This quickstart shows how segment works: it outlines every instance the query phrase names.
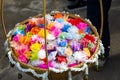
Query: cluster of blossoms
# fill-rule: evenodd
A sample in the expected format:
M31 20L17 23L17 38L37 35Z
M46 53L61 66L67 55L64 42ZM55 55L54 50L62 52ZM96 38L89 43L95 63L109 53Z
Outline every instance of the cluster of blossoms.
M45 48L45 43L44 24L44 18L42 17L36 17L29 19L27 23L17 25L14 30L12 34L12 38L10 44L13 49L14 49L16 57L17 57L19 61L23 62L23 63L38 67L43 69L47 69L48 68L47 66L52 67L50 68L64 69L69 67L73 67L79 64L84 61L89 59L95 51L96 49L96 42L97 40L95 36L91 30L89 26L89 25L79 18L73 18L61 13L56 13L53 15L47 14L46 17L46 30L47 48L48 59L48 63L47 65L47 60Z

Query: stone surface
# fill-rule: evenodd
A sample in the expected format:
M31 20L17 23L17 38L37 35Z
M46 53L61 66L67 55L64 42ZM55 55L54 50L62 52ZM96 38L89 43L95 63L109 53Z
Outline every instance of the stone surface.
M105 65L104 69L99 72L96 72L92 69L90 69L90 71L89 80L120 80L120 75L119 77L120 71L120 63L119 65L120 57L120 51L119 53L120 47L120 14L120 0L113 0L111 8L109 14L110 31L111 35L111 46L110 57L107 64ZM43 5L42 0L9 0L5 0L4 13L5 24L6 26L7 32L12 29L13 29L15 24L22 21L23 20L29 18L31 16L33 16L43 12L43 8L42 7ZM0 80L18 80L18 73L19 73L23 74L23 78L19 80L33 80L35 79L29 76L24 73L20 72L15 68L11 68L10 65L9 61L5 55L6 55L4 45L5 38L3 32L2 28L1 26L0 28L0 52L1 50L0 57ZM56 10L56 9L61 11L65 8L67 4L66 0L57 0L57 5L54 5L53 0L47 0L47 12L50 12L52 10ZM86 17L86 9L84 9L80 10L73 11L70 13L79 14L82 16L80 17ZM75 80L79 80L81 78L77 77L73 79ZM0 27L1 25L1 23L0 22Z

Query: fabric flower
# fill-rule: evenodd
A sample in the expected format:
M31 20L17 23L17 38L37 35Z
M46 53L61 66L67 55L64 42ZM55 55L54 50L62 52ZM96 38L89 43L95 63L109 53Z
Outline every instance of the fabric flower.
M30 40L31 43L39 42L40 40L40 36L37 35L33 35Z
M62 32L67 32L68 30L71 26L67 24L66 23L62 29L61 28Z
M49 53L48 58L49 61L53 61L56 60L57 51L52 51L54 52Z
M57 45L60 47L66 47L67 45L67 41L66 40L62 40L58 39L59 40L56 40Z
M69 33L74 34L78 33L79 32L78 28L77 28L74 26L73 26L69 28L68 31Z
M37 60L30 61L32 62L30 64L34 66L38 66L37 67L41 64L44 64L44 62L39 60L38 58Z
M26 48L26 52L25 50L24 54L27 59L30 59L31 55L30 50L29 52L29 48L28 51Z
M65 56L65 47L57 47L58 55L61 56Z
M18 27L13 31L12 35L17 35L18 34L25 35L25 31L23 30L18 29Z
M87 47L87 46L89 42L86 38L83 38L79 40L79 42L83 47L83 48Z
M38 24L38 19L36 18L31 18L33 19L29 19L29 24L32 26L37 26Z
M77 41L72 41L70 44L71 48L74 52L77 51L81 50L80 49L80 43L76 42Z
M32 52L31 54L30 61L33 61L38 59L38 53L36 52Z
M31 37L33 34L31 32L27 32L26 35L26 36Z
M18 58L18 60L24 63L27 63L28 62L27 58L23 55L20 55Z
M82 37L78 34L71 34L73 35L73 39L77 41Z
M28 36L22 36L19 40L20 43L25 44L29 44L30 40L30 37Z
M66 38L66 34L67 33L63 32L61 33L60 33L58 37L63 40Z
M84 48L83 50L84 50L88 57L92 56L91 55L91 54L88 48Z
M91 31L90 27L88 25L85 31L85 33L89 34Z
M48 34L47 36L47 40L55 40L55 36L51 34Z
M40 37L45 38L44 29L41 29L38 34ZM46 37L47 37L49 33L47 29L46 32Z
M64 27L64 24L62 23L60 23L56 21L55 20L54 25L57 29L60 29Z
M24 35L18 34L15 36L13 36L13 41L18 42L19 42L19 39Z
M39 68L46 69L48 68L48 66L53 68L54 63L53 65L52 61L49 61L48 64L41 64L40 63Z
M41 44L40 44L37 42L33 44L30 46L30 48L32 51L33 52L38 52L40 50L41 46Z
M56 37L58 37L58 36L61 32L61 30L53 26L51 29L51 32L50 33Z
M18 30L24 30L26 27L26 25L21 25L17 26L18 28Z
M59 19L54 20L60 23L64 22L64 19L62 18L57 18Z
M77 63L82 62L83 62L88 59L88 55L86 53L79 51L78 51L73 54L74 58L79 62Z
M50 29L54 26L54 22L52 21L48 23L47 28L47 29L52 30Z
M33 26L28 23L27 25L26 23L27 28L26 26L25 30L27 32L31 30Z
M33 27L30 32L33 34L39 34L37 33L41 30L40 29L39 27Z
M68 21L69 22L73 25L76 25L80 23L81 21L81 19L79 18L74 18L76 19L69 18Z
M94 36L90 35L91 34L87 34L83 37L88 40L89 40L94 43L95 39Z
M66 57L62 56L58 56L57 54L56 59L59 63L65 62L66 63L67 62Z
M44 15L46 16L47 21L52 21L54 19L53 16L52 16L49 14Z
M87 27L87 24L83 22L80 22L77 26L78 29L85 31Z
M66 47L64 52L66 56L71 56L72 54L72 50L69 46L67 49Z
M55 19L60 18L62 18L64 16L60 13L56 13L54 16Z
M65 38L71 40L72 40L74 35L70 33L66 33L66 34Z
M40 50L38 53L38 58L41 59L45 59L46 58L46 54L45 50Z

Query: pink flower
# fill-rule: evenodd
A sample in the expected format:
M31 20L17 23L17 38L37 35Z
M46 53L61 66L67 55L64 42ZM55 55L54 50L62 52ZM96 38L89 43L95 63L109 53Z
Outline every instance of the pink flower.
M58 36L61 32L61 30L60 29L55 27L54 25L51 29L51 35L52 33L55 37L59 37Z
M30 42L35 43L35 42L39 42L40 38L38 35L33 35L30 40Z
M21 34L17 34L17 35L13 37L13 41L18 42L19 40L22 36Z
M18 60L24 63L27 63L28 62L27 58L23 55L20 55L18 58Z
M81 30L85 31L86 27L87 29L87 24L83 22L81 22L77 25L77 29L78 28Z

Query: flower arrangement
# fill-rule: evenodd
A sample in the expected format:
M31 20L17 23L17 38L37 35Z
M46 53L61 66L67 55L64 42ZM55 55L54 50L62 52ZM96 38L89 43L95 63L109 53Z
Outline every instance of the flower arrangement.
M15 53L15 55L19 61L25 64L26 64L41 68L42 69L47 69L48 67L58 69L63 69L63 70L67 68L74 67L81 63L86 61L87 60L92 56L96 49L97 42L97 38L89 26L86 22L79 18L73 18L65 14L58 12L53 15L47 14L46 17L46 32L47 46L47 50L46 52L45 49L45 44L44 23L45 25L44 18L42 17L34 17L29 19L26 23L17 25L12 33L11 41L10 42L10 46L14 49ZM46 53L47 51L48 57L48 63L47 65L47 60Z

